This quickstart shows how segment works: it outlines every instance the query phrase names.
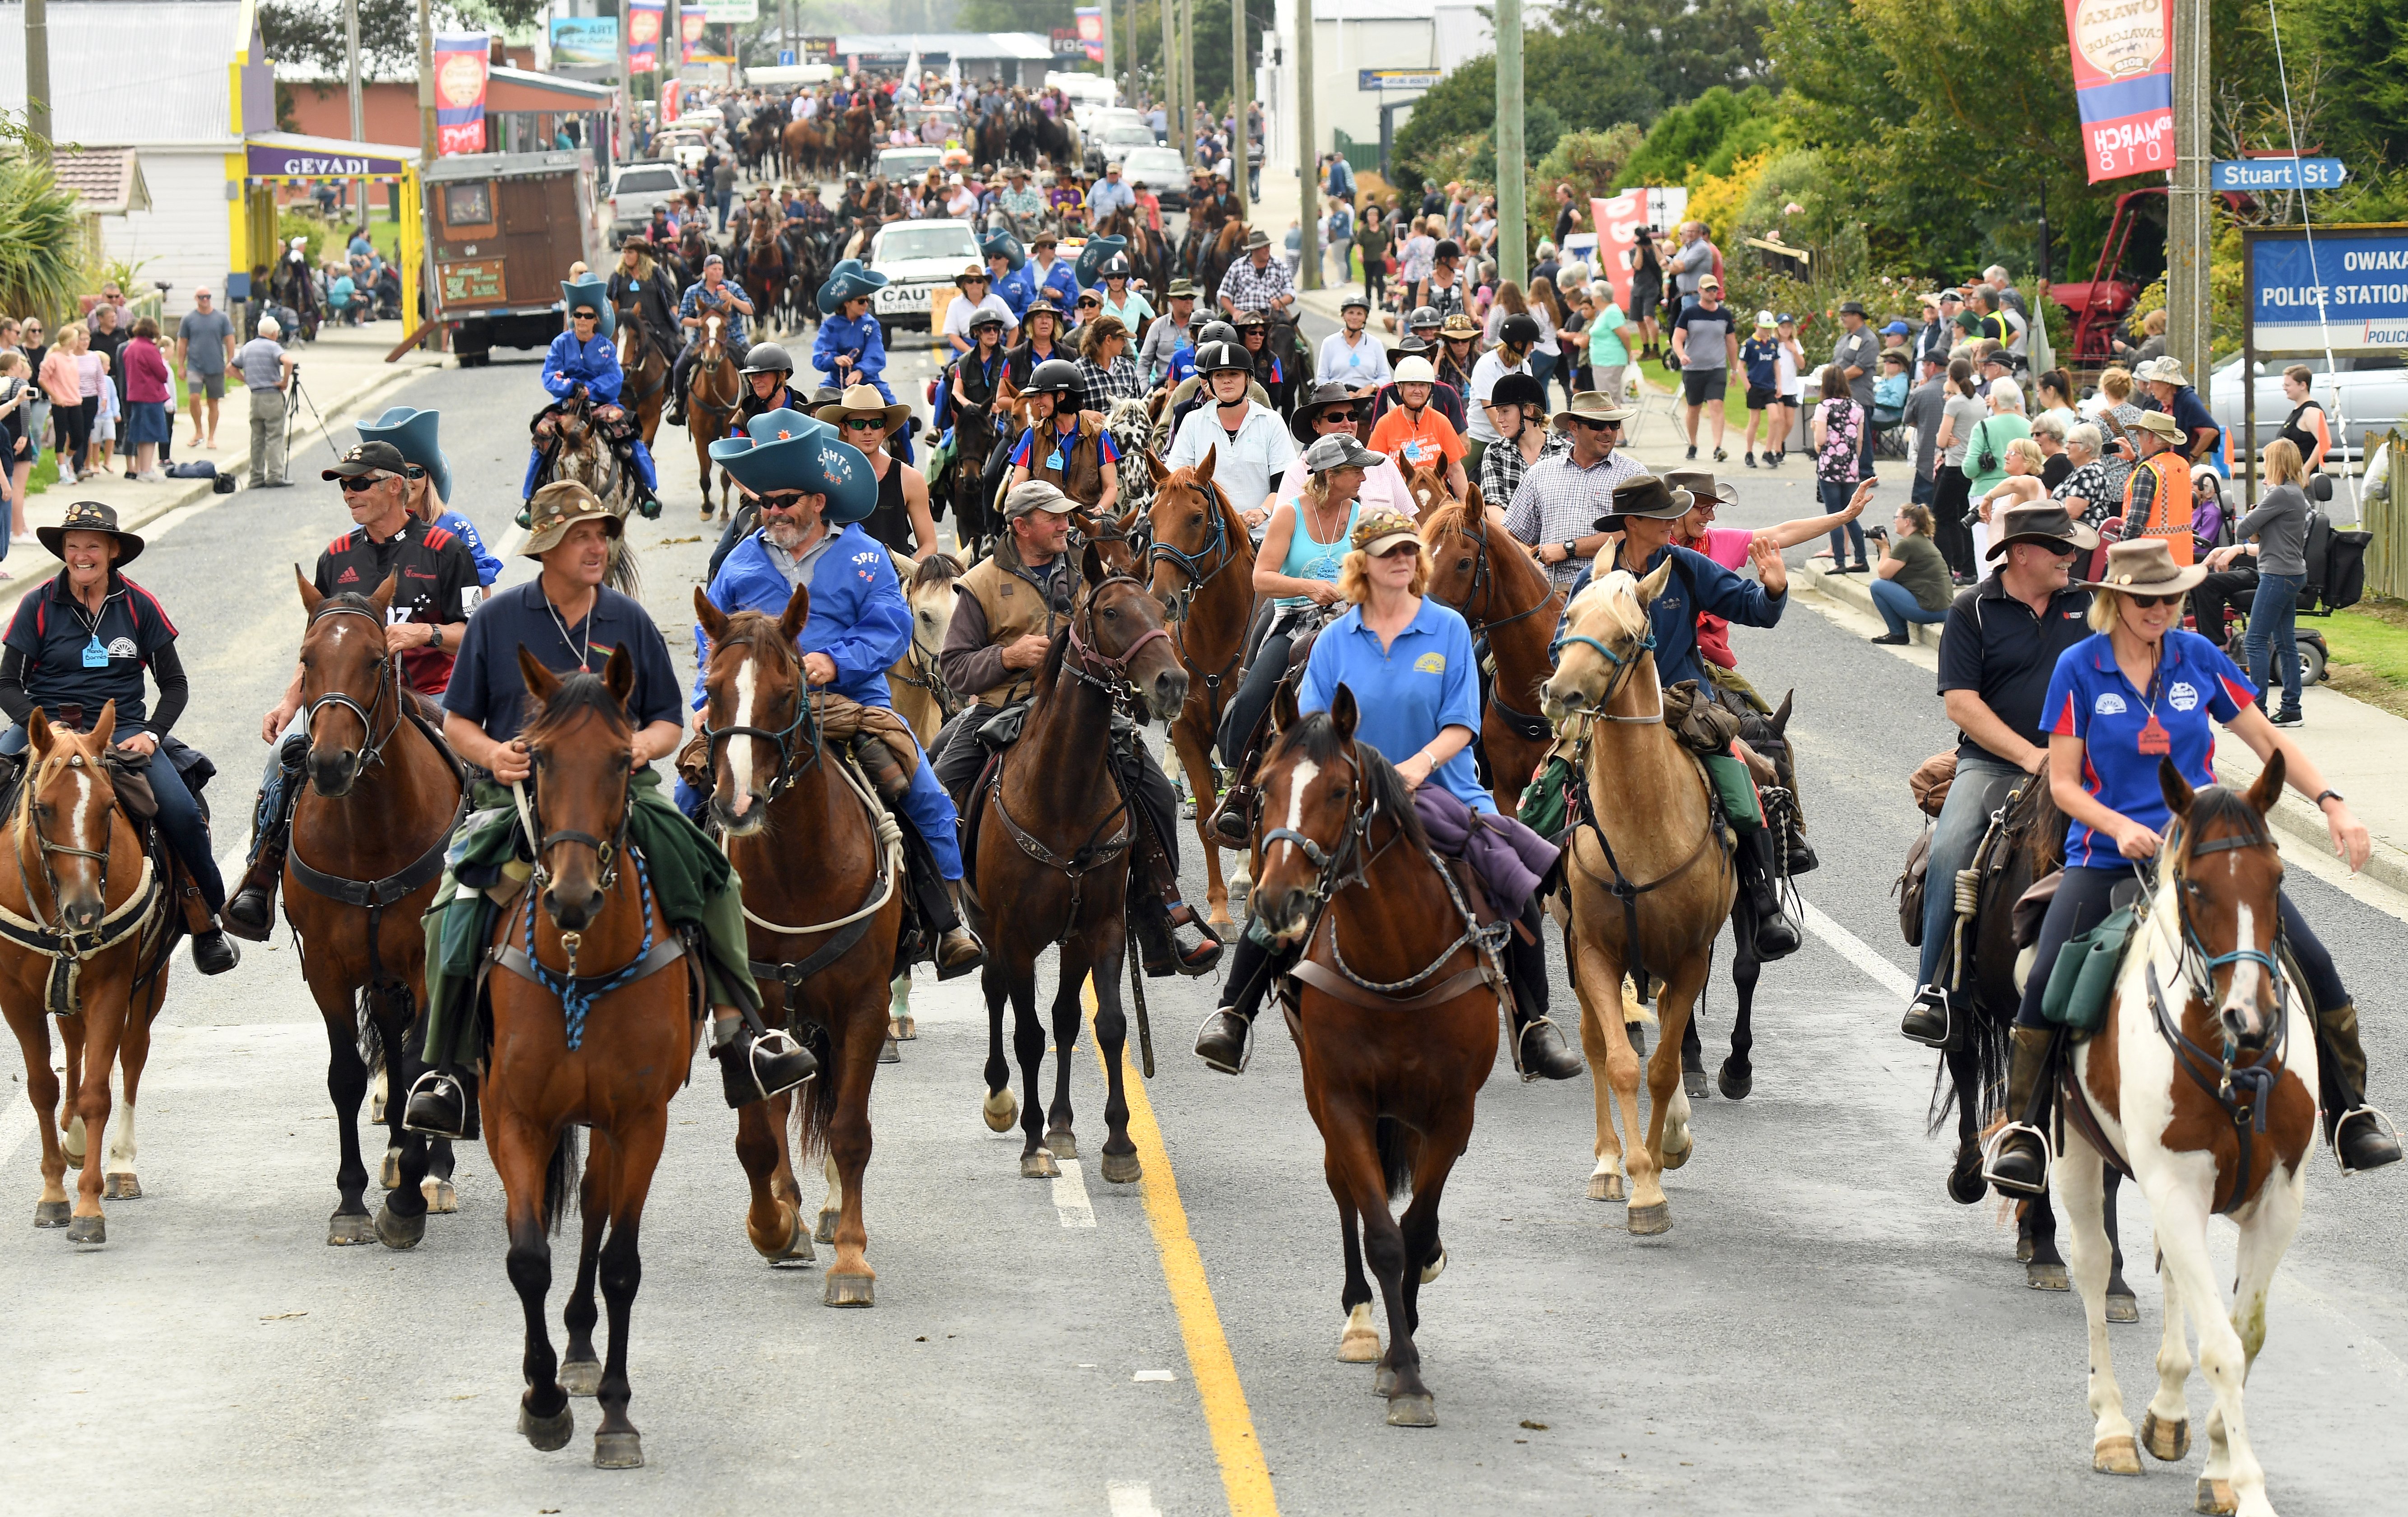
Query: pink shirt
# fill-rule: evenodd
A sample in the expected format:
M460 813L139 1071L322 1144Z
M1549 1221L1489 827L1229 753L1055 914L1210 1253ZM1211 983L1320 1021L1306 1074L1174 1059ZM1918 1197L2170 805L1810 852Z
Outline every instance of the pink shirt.
M126 366L127 400L131 403L158 403L171 400L170 377L162 353L152 342L137 337L129 341L122 352Z
M1680 542L1679 546L1690 548L1727 568L1743 571L1749 562L1752 533L1744 529L1709 527L1701 538ZM1695 643L1698 655L1726 669L1735 668L1735 657L1728 644L1727 621L1713 614L1699 612Z

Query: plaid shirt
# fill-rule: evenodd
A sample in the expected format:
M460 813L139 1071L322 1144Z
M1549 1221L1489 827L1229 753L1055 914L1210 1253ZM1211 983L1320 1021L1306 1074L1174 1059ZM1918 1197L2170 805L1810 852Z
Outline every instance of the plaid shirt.
M1568 449L1528 466L1507 511L1507 531L1525 545L1564 541L1595 534L1597 520L1610 511L1613 487L1646 471L1632 456L1617 450L1593 467L1580 468ZM1567 590L1586 565L1577 557L1544 566L1555 587Z
M1499 440L1487 448L1484 453L1477 482L1485 500L1491 503L1512 502L1527 470L1535 465L1525 461L1518 447L1509 441ZM1540 463L1569 449L1569 437L1560 431L1550 431L1542 446Z
M1145 386L1134 362L1125 351L1108 369L1090 358L1081 357L1074 365L1076 375L1074 392L1079 408L1109 415L1113 402L1125 398L1141 398L1145 394Z
M1219 288L1218 296L1238 310L1268 310L1277 297L1293 294L1293 284L1284 262L1275 257L1257 269L1250 254L1229 266Z

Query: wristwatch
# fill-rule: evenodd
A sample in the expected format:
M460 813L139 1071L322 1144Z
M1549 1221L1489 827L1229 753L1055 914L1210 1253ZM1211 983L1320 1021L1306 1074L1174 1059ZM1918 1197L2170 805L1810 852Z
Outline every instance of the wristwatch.
M2314 804L2320 809L2325 801L2329 799L2346 804L2344 795L2335 790L2329 788L2320 792L2314 799Z
M1565 539L1560 545L1564 551L1567 562L1578 556L1576 546L1576 539Z

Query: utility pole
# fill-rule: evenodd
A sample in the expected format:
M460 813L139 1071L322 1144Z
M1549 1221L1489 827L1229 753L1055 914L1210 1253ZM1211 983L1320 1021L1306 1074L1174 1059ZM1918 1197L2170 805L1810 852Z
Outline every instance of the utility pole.
M429 0L417 0L418 41L418 97L421 118L422 165L431 165L437 156L437 116L434 77L432 27Z
M681 79L683 61L682 23L680 0L666 0L664 16L664 32L659 51L661 72L656 78L656 99L662 102L656 128L666 127L669 120L666 89L666 81ZM682 112L681 98L679 109Z
M1232 125L1231 167L1232 191L1241 213L1249 202L1247 109L1250 93L1247 76L1246 9L1243 0L1232 0L1231 7L1233 53L1229 111Z
M1182 112L1182 130L1192 136L1193 121L1197 106L1197 92L1195 73L1196 50L1194 0L1180 0L1180 16L1178 26L1181 84L1180 96Z
M1498 177L1498 241L1497 248L1499 278L1522 285L1526 279L1527 229L1526 182L1522 12L1521 0L1496 0L1494 14L1497 72L1497 124L1494 137Z
M352 141L365 142L364 110L358 0L345 0L346 54L351 134Z
M27 127L33 139L32 151L47 161L53 129L47 35L47 0L24 0L24 74L27 94Z
M1126 53L1125 63L1125 88L1126 103L1133 107L1136 103L1139 92L1139 72L1138 22L1139 0L1127 0L1125 13L1127 21L1126 36Z
M1313 18L1312 0L1297 0L1297 35L1291 61L1297 103L1297 164L1302 239L1299 277L1302 290L1316 291L1322 288L1318 207L1320 202L1314 110Z
M1168 124L1168 145L1181 153L1182 160L1192 162L1182 123L1182 109L1180 101L1175 0L1157 0L1162 46L1161 55L1162 94Z
M615 97L616 138L609 157L615 165L632 155L633 133L633 84L629 36L629 8L625 0L611 0L616 5L619 88Z
M1103 50L1102 68L1103 76L1109 82L1115 74L1115 50L1112 22L1111 0L1097 0L1100 15ZM1128 0L1133 7L1134 0Z
M2209 0L2175 0L2172 21L2175 166L2169 198L2167 352L2181 362L2186 382L2204 383L2210 350L2210 242L2208 89Z

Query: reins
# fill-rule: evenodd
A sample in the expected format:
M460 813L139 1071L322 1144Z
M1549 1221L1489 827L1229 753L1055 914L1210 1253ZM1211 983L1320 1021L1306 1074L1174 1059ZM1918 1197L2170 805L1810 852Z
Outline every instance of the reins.
M361 720L365 745L358 756L358 766L364 769L378 762L403 721L397 680L391 653L381 651L377 658L376 689L365 707L346 691L330 691L303 708L304 731L314 739L314 723L321 710L327 708L349 710ZM310 627L333 616L351 615L369 621L380 642L384 635L385 621L369 608L330 601L322 603L309 619ZM377 731L376 713L383 708L389 685L395 690L390 720L381 736Z
M0 936L53 962L45 986L45 1009L55 1015L75 1016L81 1011L77 993L83 962L137 934L146 935L162 915L166 896L149 854L143 852L136 889L115 909L107 909L108 871L118 804L100 760L79 753L29 767L22 780L11 843L27 912L40 910L24 854L24 835L31 832L52 908L50 917L26 916L0 905ZM62 761L66 767L90 767L108 791L101 849L97 851L51 841L34 816L35 798L44 769ZM66 923L51 857L60 855L95 860L98 866L98 894L106 909L92 927L79 931Z

